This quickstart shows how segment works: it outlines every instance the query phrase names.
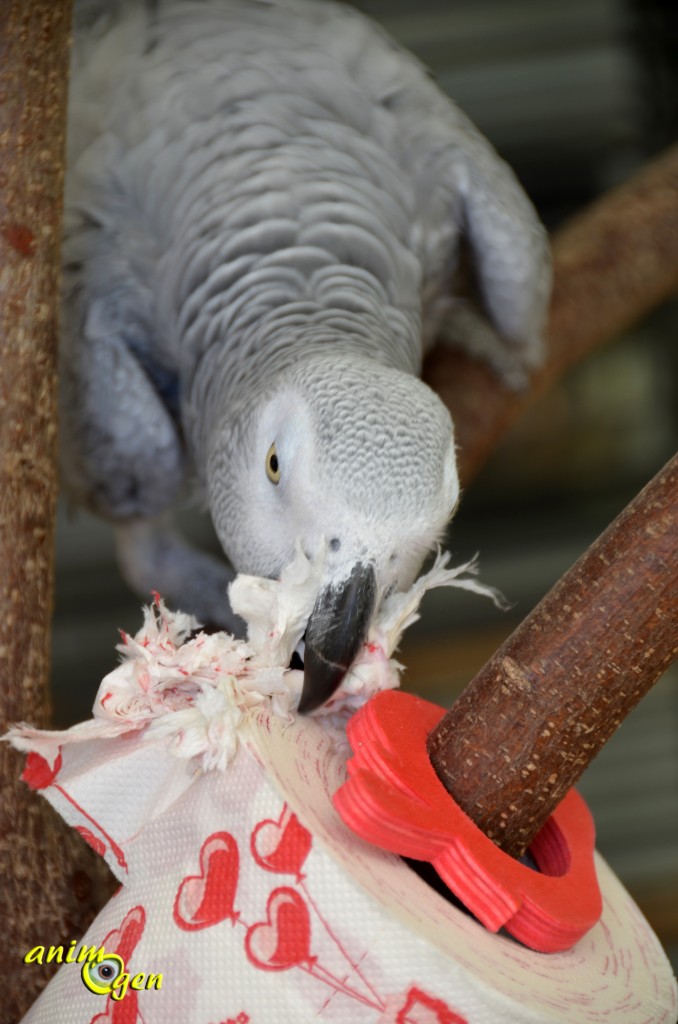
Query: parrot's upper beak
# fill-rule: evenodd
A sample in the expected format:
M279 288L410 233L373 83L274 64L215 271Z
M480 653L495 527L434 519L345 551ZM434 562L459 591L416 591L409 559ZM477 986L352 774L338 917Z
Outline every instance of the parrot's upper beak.
M320 592L310 617L305 636L304 677L302 692L298 708L300 713L311 712L328 700L337 688L351 665L366 636L376 600L376 580L373 565L356 563L347 579L338 584L330 585Z

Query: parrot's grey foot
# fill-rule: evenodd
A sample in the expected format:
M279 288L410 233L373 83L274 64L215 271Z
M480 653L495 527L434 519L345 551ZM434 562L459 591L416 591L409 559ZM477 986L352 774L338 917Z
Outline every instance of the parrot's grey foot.
M193 548L181 538L164 517L156 520L132 522L117 526L115 530L119 563L125 579L143 597L147 598L154 590L173 607L192 614L203 624L217 625L237 636L245 636L244 621L232 611L228 596L228 586L234 577L234 572L226 563L211 555Z
M542 363L544 351L543 343L539 337L513 343L503 338L483 315L469 302L461 300L453 304L446 312L437 336L439 341L464 351L488 364L511 389L520 390L526 387L531 373Z

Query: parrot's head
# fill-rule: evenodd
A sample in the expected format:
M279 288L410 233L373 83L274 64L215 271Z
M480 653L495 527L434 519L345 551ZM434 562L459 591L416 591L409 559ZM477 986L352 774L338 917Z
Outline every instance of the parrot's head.
M227 414L213 436L207 471L210 508L217 534L236 571L275 578L292 559L298 543L310 559L323 554L324 575L305 635L304 684L299 710L308 712L323 703L338 686L365 639L372 615L387 594L410 587L429 551L439 539L458 502L459 488L452 423L448 410L431 389L414 376L354 355L317 352L288 367L234 419Z

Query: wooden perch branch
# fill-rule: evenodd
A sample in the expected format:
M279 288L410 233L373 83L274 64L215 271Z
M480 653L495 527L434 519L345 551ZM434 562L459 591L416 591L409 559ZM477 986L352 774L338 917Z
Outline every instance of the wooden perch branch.
M515 856L521 855L560 800L625 717L675 657L678 632L678 534L675 518L678 505L677 465L675 458L562 580L488 663L429 737L429 754L439 777L465 812L501 847ZM427 364L427 375L450 406L457 429L462 479L467 484L524 409L568 368L678 291L678 147L673 148L566 225L553 239L555 283L548 330L548 359L525 392L509 392L486 367L464 355L439 346Z
M57 494L56 457L56 373L59 266L70 2L55 0L2 0L0 7L0 561L0 683L2 695L0 734L13 722L25 720L39 726L49 725L49 630L52 596L54 514ZM23 759L6 744L0 744L0 856L4 881L0 889L0 918L3 924L2 1021L13 1022L21 1017L46 979L44 971L27 969L20 961L29 948L80 934L104 897L98 880L105 876L91 850L19 781Z
M455 421L462 482L467 485L511 426L528 406L571 366L634 323L665 300L678 293L678 145L647 165L641 172L570 221L553 237L554 289L548 328L548 357L542 369L534 375L526 391L509 391L484 364L448 347L438 346L427 361L424 375L448 405Z
M633 708L678 654L678 454L653 480L558 583L484 667L429 736L427 749L436 773L461 808L503 851L520 857L565 794Z

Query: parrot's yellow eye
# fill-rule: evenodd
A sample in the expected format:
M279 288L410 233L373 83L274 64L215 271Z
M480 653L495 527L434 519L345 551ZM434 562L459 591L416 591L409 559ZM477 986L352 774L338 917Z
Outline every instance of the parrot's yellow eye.
M275 442L269 448L266 458L266 473L270 481L274 484L279 484L281 474Z

